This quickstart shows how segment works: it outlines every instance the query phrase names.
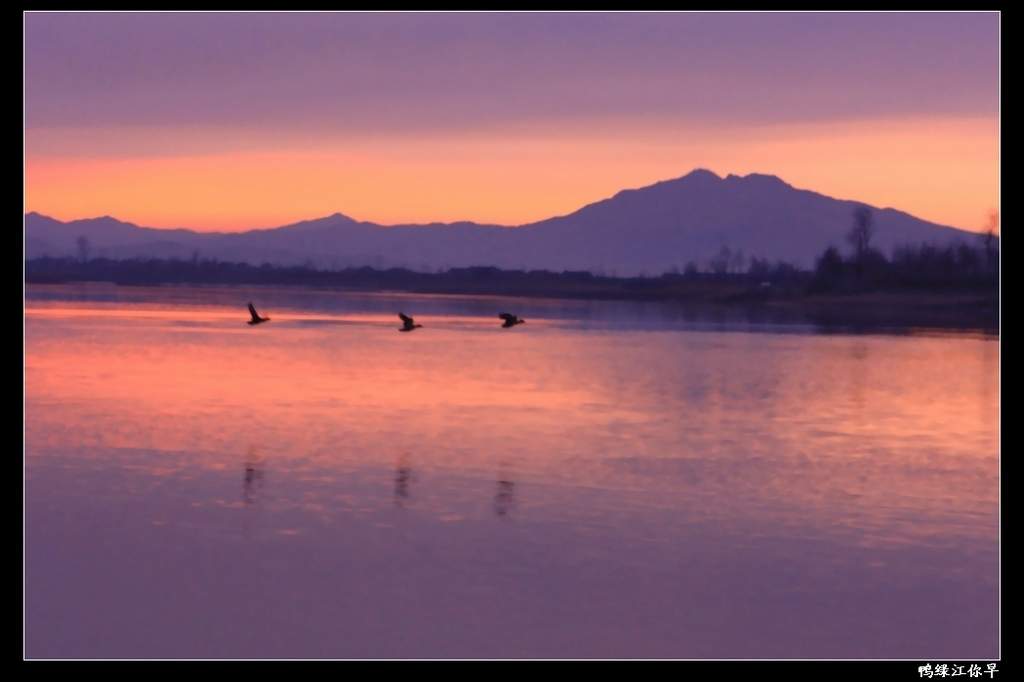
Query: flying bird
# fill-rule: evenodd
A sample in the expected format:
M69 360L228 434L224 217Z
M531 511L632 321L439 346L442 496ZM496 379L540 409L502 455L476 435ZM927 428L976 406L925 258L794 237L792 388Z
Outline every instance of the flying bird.
M414 324L414 319L402 313L398 313L399 316L403 322L403 327L397 329L402 332L408 332L413 330L423 326L419 324Z
M247 324L251 325L255 325L259 324L263 322L270 321L270 318L266 317L261 317L257 312L252 303L251 302L247 305L252 318Z
M525 323L525 320L515 315L507 313L502 313L497 316L505 321L502 325L503 328L509 328L519 324Z

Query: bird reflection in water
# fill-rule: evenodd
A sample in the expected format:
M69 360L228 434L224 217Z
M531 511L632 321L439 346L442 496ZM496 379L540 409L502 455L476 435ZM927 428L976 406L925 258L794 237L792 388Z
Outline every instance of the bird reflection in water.
M499 473L497 483L497 487L494 500L494 508L496 516L506 518L515 505L515 483L511 480L511 476L503 466Z
M412 480L413 476L408 454L402 454L396 464L395 473L395 479L394 498L396 506L403 507L410 496L409 487Z
M257 491L263 487L263 480L264 466L262 460L254 454L254 449L250 449L250 451L245 462L245 466L243 482L243 500L247 506L253 504L257 501Z

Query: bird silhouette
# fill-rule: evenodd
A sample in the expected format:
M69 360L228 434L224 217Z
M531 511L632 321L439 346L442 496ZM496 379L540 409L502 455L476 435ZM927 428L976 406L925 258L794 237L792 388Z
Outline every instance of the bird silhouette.
M251 302L247 305L252 318L247 324L251 325L255 325L259 324L263 322L270 321L270 318L266 317L261 317L257 312L252 303Z
M413 330L423 326L419 324L414 324L414 319L402 313L398 313L399 316L403 322L403 326L397 330L403 332L408 332Z
M523 319L518 317L515 315L507 313L502 313L497 316L505 321L502 325L503 328L509 328L519 324L526 323Z

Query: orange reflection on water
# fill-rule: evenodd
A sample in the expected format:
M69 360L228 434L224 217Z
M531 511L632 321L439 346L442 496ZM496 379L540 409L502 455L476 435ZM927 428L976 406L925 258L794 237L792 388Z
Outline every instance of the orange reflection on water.
M255 442L282 469L329 471L365 466L391 472L414 455L417 467L485 475L501 509L522 480L609 492L608 505L624 510L636 504L731 526L772 522L776 528L849 536L867 546L920 542L994 542L998 467L998 344L978 339L665 331L586 331L571 320L504 331L494 321L463 315L417 317L426 327L409 334L396 333L397 317L368 312L325 314L268 311L274 322L248 329L239 311L197 304L177 311L149 305L130 310L84 303L29 307L26 324L26 440L29 459L57 451L114 460L114 450L153 450L153 471L167 464L158 453L169 452L192 467L232 470ZM515 478L494 494L494 471L514 462ZM444 504L424 493L417 482L417 504ZM563 490L565 505L579 504Z

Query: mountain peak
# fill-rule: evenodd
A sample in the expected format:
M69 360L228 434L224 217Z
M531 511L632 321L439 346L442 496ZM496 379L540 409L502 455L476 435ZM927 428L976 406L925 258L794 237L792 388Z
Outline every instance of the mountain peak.
M731 182L741 182L749 184L756 184L764 186L790 187L790 185L777 176L769 174L751 173L745 176L741 176L733 174L728 175L725 180Z
M704 168L696 168L686 175L680 178L681 180L690 179L723 180L722 178L712 171Z
M36 211L32 211L24 214L24 220L29 221L36 221L40 220L47 221L59 222L54 218L48 215L43 214Z
M330 215L318 218L301 221L284 226L289 229L298 230L315 230L338 227L338 226L359 223L356 220L339 212L336 212ZM275 228L265 228L268 229L277 229Z
M391 230L370 222L358 222L341 213L279 227L229 234L143 229L108 218L66 223L27 213L25 232L35 246L25 254L75 256L78 252L77 238L86 233L93 248L114 257L186 256L198 250L208 257L234 261L293 263L311 259L325 267L395 266L423 268L486 266L520 269L584 270L615 269L619 274L660 273L691 261L704 268L724 245L760 259L781 260L808 268L829 244L842 244L851 222L851 202L795 188L774 175L755 173L722 177L709 170L697 167L687 175L624 191L569 214L508 229L470 224L402 224ZM944 243L975 238L970 234L923 221L896 211L879 211L876 216L877 235L872 242L884 251L906 243Z
M298 224L315 225L321 226L326 225L334 225L352 223L357 223L358 221L351 217L340 212L336 212L324 217L303 222Z
M138 227L133 223L124 221L110 215L104 215L71 221L71 222L76 223L101 224L108 225L122 225L134 227Z
M656 188L664 190L696 185L709 185L713 183L721 182L723 179L711 170L700 168L696 168L685 175L670 179L659 181L647 186L639 188L622 190L615 195L616 197L633 195L638 192Z

